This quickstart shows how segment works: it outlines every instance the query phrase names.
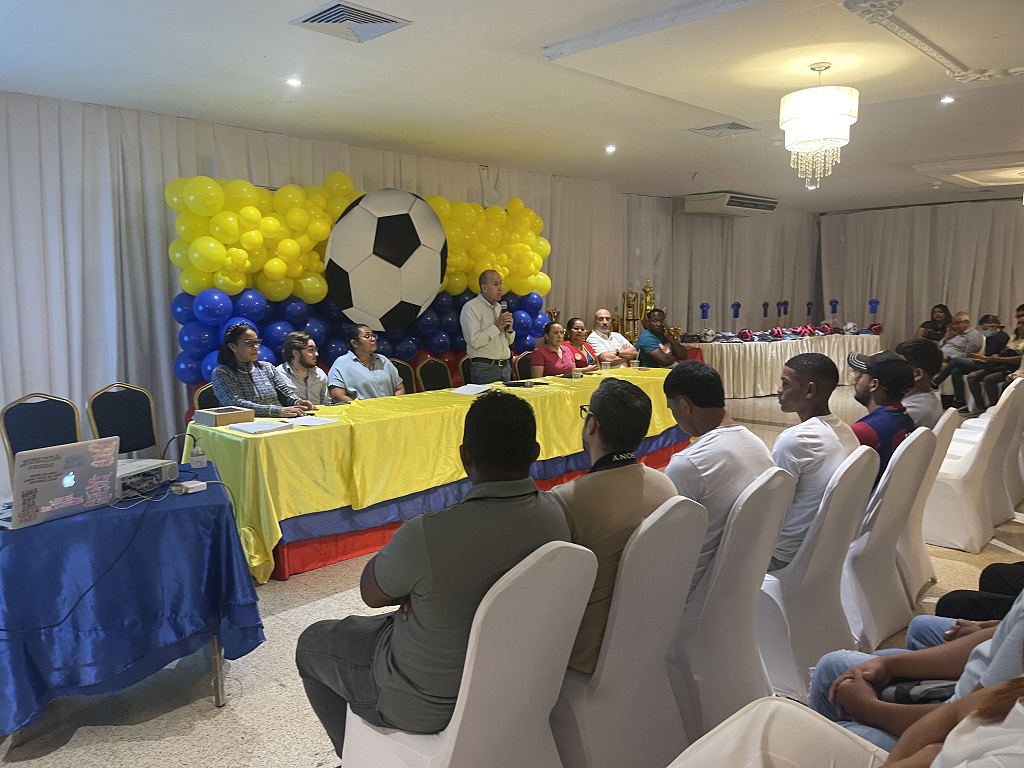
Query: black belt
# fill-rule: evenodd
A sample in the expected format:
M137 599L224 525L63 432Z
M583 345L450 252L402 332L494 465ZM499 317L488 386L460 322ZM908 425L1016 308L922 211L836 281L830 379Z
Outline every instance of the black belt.
M498 366L504 366L508 365L508 360L496 360L494 359L475 357L470 358L470 362L483 363L490 364Z

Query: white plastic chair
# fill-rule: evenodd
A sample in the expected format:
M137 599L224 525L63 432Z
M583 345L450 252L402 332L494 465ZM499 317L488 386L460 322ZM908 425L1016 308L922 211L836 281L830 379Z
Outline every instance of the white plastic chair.
M664 503L636 529L625 546L619 566L604 637L594 674L585 674L569 668L550 720L564 768L662 768L688 744L667 676L666 653L673 642L709 519L706 510L695 501L677 495Z
M934 453L936 438L929 428L919 427L899 445L893 454L870 500L862 532L850 546L844 566L842 589L843 606L860 651L872 652L885 639L907 626L912 615L896 563L897 542L906 525L916 494Z
M412 734L374 726L348 712L342 762L346 768L479 768L483 766L526 765L542 768L561 768L549 721L576 634L594 582L597 566L595 555L587 549L564 542L552 542L542 546L498 580L481 601L473 620L464 672L452 720L446 730L434 735Z
M763 579L786 512L791 504L795 487L795 479L779 467L771 467L759 476L739 497L731 510L719 548L714 557L703 604L687 604L676 641L669 653L669 674L675 698L691 741L722 722L751 701L772 694L772 688L758 650L754 629L755 608Z
M855 640L841 603L841 586L843 565L848 549L862 522L879 464L878 452L861 445L838 467L825 490L817 515L793 560L786 567L765 575L758 600L756 630L759 649L774 690L778 694L806 702L810 681L809 669L828 651L853 647Z
M924 477L918 490L906 525L897 543L897 566L912 610L916 607L918 595L925 586L938 580L924 540L923 529L924 507L960 419L956 409L949 408L940 418L932 430L936 437L936 446Z
M995 459L1006 451L1010 436L1012 411L1024 407L1020 399L1024 392L1020 379L1016 381L1004 392L980 438L973 444L951 443L926 503L924 517L924 538L929 544L978 553L993 536L994 521L1009 506L1007 493L992 493L993 481L1005 488L1002 476L1004 463Z

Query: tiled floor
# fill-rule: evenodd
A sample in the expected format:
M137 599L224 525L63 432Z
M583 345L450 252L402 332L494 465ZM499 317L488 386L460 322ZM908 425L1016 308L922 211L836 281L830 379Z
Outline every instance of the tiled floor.
M208 653L200 652L123 692L102 696L59 700L51 704L43 718L28 730L26 743L12 748L10 738L0 737L0 765L15 764L29 768L113 768L123 766L230 768L335 766L338 761L307 703L292 660L298 634L314 620L369 612L358 597L358 578L368 556L258 588L268 642L249 655L227 665L228 705L218 710L212 704ZM953 588L975 588L980 570L990 562L1024 560L1024 525L1013 522L999 527L996 541L977 556L930 547L939 582L926 592L918 611L931 613L936 597ZM729 412L772 446L779 433L795 422L797 417L780 413L775 398L729 401ZM832 411L849 422L858 419L865 410L852 400L852 388L843 387L833 396ZM903 640L898 634L888 644L896 645Z

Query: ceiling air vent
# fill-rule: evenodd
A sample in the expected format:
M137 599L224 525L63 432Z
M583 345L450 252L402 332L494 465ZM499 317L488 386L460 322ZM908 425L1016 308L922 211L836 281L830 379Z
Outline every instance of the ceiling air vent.
M304 14L290 21L291 25L334 36L358 43L363 43L408 25L410 21L382 13L350 3L330 3L310 12Z
M687 129L692 132L711 137L716 138L758 131L758 129L735 122L730 122L717 125L698 128L693 128Z

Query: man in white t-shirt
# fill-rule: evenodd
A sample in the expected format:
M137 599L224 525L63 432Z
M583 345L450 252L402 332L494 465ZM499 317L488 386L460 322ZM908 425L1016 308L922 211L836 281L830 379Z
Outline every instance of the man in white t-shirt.
M723 385L717 370L702 362L690 360L680 362L668 375L664 383L667 404L679 426L696 440L692 445L673 456L665 471L680 494L701 503L708 511L709 523L693 577L687 604L702 604L712 563L721 541L730 511L742 492L773 463L766 445L755 435L732 419L725 410Z
M932 389L932 379L941 370L943 358L942 353L933 341L923 338L917 338L904 341L897 345L894 351L905 358L913 366L914 386L903 395L902 402L909 415L917 427L922 426L933 429L943 413L939 392Z
M638 357L638 351L624 336L612 330L612 316L608 309L601 308L595 313L594 328L587 340L596 353L600 362L609 362L612 368L622 367L627 365Z
M826 488L836 470L861 445L849 426L829 411L829 399L839 381L839 370L831 358L819 353L804 353L789 359L783 367L778 393L781 410L786 413L796 413L802 422L786 430L777 438L772 454L775 464L793 476L797 482L793 502L784 520L768 571L778 570L789 564L796 555L817 514Z

